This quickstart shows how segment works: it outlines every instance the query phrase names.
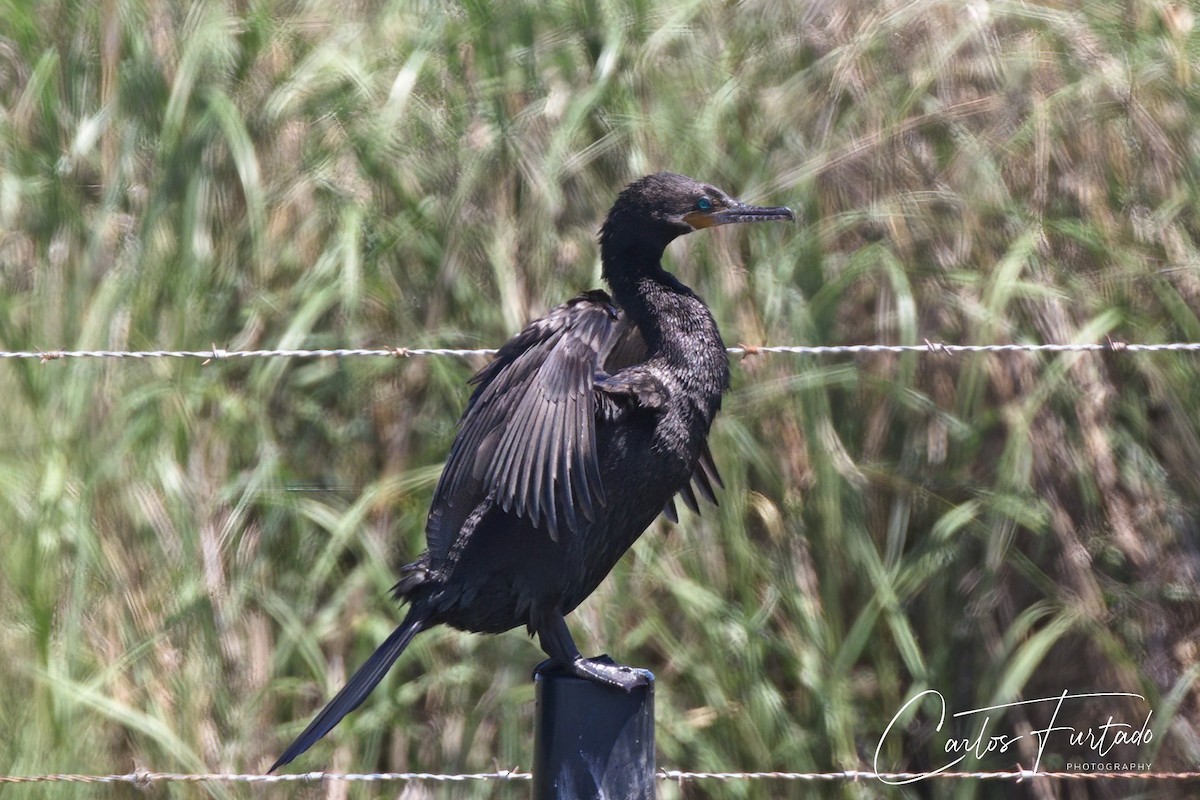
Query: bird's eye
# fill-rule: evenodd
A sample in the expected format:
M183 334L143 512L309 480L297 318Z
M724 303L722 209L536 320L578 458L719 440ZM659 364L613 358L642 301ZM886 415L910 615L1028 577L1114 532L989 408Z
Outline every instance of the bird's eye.
M713 207L713 201L707 197L701 197L696 204L697 209L701 211L711 211Z

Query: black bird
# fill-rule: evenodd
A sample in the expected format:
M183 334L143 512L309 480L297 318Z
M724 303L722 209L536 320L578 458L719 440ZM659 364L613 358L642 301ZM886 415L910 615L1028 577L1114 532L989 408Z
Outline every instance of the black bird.
M696 508L695 490L714 503L713 487L720 483L705 440L729 382L728 357L716 323L703 301L659 264L666 245L682 234L727 223L795 219L789 208L747 206L713 186L664 171L641 178L621 191L599 233L603 277L613 292L588 291L526 326L471 380L475 387L433 498L426 529L428 551L402 570L393 594L410 605L405 619L274 764L271 772L302 754L367 697L417 633L440 623L470 632L499 633L524 624L537 636L551 663L584 678L629 690L647 681L641 673L602 657L582 658L563 618L594 590L660 512L675 518L674 495Z

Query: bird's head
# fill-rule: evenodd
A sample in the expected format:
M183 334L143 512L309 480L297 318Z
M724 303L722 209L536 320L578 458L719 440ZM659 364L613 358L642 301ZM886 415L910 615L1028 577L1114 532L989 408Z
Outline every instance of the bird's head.
M795 219L793 212L785 207L766 207L749 205L731 197L721 189L679 174L660 172L642 178L628 185L619 195L601 229L600 238L602 249L636 249L657 260L665 248L673 239L696 230L734 223Z

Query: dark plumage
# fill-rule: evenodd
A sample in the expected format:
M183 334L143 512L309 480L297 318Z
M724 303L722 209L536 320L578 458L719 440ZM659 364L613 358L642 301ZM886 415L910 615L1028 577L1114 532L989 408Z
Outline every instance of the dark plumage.
M587 597L661 511L674 518L673 498L677 493L694 509L697 492L711 500L719 480L705 441L730 379L726 351L714 319L700 298L660 266L661 253L674 238L697 229L735 222L794 219L790 209L753 207L732 199L721 190L680 175L657 172L623 189L599 232L603 273L614 295L593 289L526 326L471 380L475 386L435 493L426 528L428 550L403 570L394 594L410 604L405 619L270 769L277 769L305 751L363 701L418 632L440 623L473 632L498 633L526 624L554 663L582 677L629 690L647 680L640 672L600 659L582 658L563 618Z

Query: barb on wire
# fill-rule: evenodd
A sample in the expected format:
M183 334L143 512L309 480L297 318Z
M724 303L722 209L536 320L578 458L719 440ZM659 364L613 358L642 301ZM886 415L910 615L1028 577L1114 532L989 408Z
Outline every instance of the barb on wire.
M387 347L377 348L224 350L215 346L207 350L167 350L133 351L100 350L0 351L0 359L35 359L43 363L67 359L130 359L139 360L159 358L200 359L205 365L215 361L272 357L295 358L364 357L410 358L419 357L480 357L494 355L498 350L491 348L468 349ZM1124 353L1169 352L1200 352L1200 342L1184 342L1149 344L1127 343L1109 339L1104 343L1058 344L992 344L988 345L950 344L925 340L924 344L904 345L868 344L850 345L741 345L727 348L729 355L786 354L814 356L827 355L853 355L869 353L917 353L933 355L944 355L962 353L1016 353L1101 352Z
M414 772L408 773L350 773L314 772L286 774L167 773L136 770L132 773L103 775L63 774L13 776L0 775L0 784L47 783L72 783L129 784L145 789L156 783L245 783L392 782L524 781L532 779L531 773L514 768L485 773L451 774ZM662 769L658 771L658 779L672 782L764 780L827 782L877 780L890 783L913 782L929 779L944 780L991 780L1022 782L1035 779L1060 781L1067 780L1200 781L1200 771L1184 772L1044 772L1019 768L1012 771L970 772L885 773L853 770L820 773L804 772L698 772Z

